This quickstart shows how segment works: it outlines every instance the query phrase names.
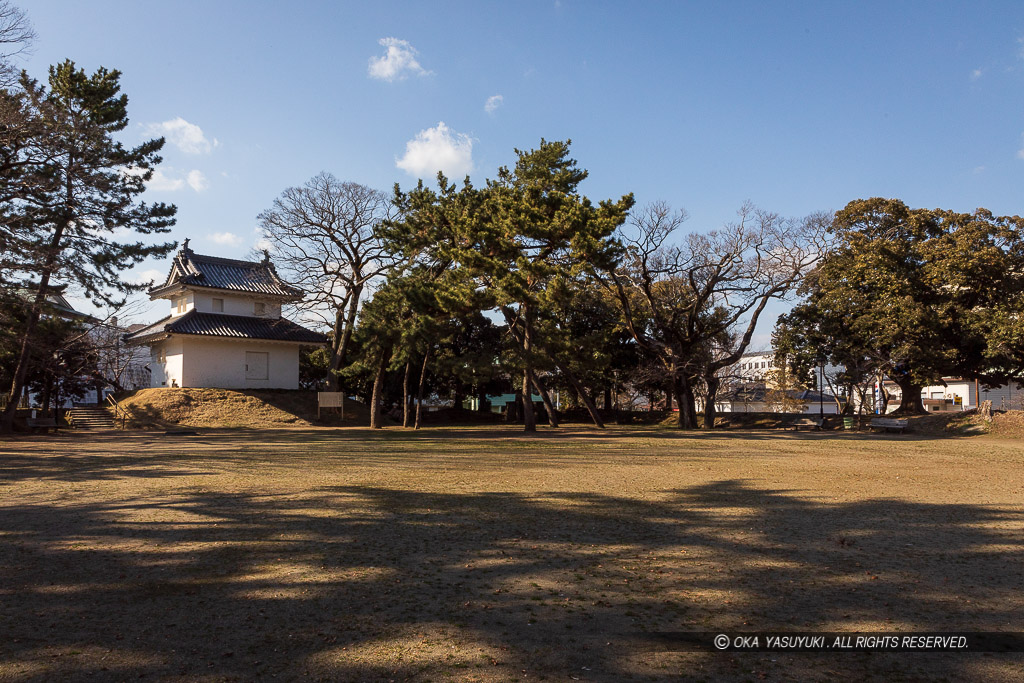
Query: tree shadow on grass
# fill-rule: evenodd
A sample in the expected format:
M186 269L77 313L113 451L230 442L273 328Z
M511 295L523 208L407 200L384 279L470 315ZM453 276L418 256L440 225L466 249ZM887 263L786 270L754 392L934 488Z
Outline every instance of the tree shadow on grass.
M731 435L623 430L549 430L530 435L508 430L462 430L438 429L415 431L353 429L221 430L198 429L188 435L141 431L93 433L18 440L0 445L0 484L37 479L79 482L132 478L153 479L195 476L248 469L309 467L312 471L328 464L333 467L411 467L429 469L514 467L555 468L623 462L641 463L647 458L671 457L675 461L744 457L743 450L725 451L723 443L747 443ZM823 439L815 434L748 436L785 442L802 441L815 443Z
M419 431L352 429L288 429L278 430L200 429L186 436L147 431L110 432L15 439L0 445L0 484L39 479L79 482L133 478L154 479L210 475L217 472L303 467L393 467L444 471L454 468L561 468L581 465L638 464L670 456L674 462L716 460L748 457L751 442L827 447L834 443L880 442L893 444L923 440L915 437L855 434L753 432L749 433L654 431L628 429L543 430L530 436L510 429L428 429ZM775 448L773 457L803 457L806 453L799 449ZM731 443L747 445L748 450L722 448Z
M0 510L3 551L0 566L0 678L39 679L152 677L224 680L304 676L332 680L546 677L597 680L764 675L784 678L973 679L1012 671L1020 656L908 655L653 654L634 649L624 634L639 632L787 629L1014 630L1021 622L1022 512L971 505L937 505L885 499L833 505L788 491L755 488L734 479L670 491L646 499L557 491L529 496L509 493L440 493L356 486L323 487L290 496L192 491L101 503L5 504Z

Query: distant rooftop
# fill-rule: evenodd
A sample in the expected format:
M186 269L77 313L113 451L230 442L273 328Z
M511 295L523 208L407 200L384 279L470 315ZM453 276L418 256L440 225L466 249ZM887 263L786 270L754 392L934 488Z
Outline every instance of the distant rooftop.
M54 315L66 319L88 320L95 321L93 317L85 313L76 310L66 299L63 294L63 287L57 287L51 286L45 297L44 312L50 315ZM34 301L37 291L29 288L20 288L14 293L28 305Z

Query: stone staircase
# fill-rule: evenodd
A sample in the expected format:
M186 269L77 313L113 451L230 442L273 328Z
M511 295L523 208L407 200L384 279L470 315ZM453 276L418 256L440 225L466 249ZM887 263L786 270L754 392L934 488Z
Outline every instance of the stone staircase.
M114 421L111 415L105 408L97 406L91 406L81 407L77 406L66 412L66 418L69 424L76 430L112 430L116 428Z

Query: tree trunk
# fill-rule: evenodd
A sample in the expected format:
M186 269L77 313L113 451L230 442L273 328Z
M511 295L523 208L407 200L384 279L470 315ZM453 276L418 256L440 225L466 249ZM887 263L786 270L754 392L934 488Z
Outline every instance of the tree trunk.
M334 333L334 337L332 341L328 363L327 386L327 391L335 392L339 390L339 378L338 371L340 367L340 356L339 352L344 331L344 318L342 309L335 309Z
M678 409L676 418L677 427L682 430L689 428L686 414L684 408L684 402L682 398L682 381L675 377L672 384Z
M555 407L546 388L538 376L533 375L533 383L535 388L542 398L548 417L549 426L555 428L559 426Z
M522 396L520 391L515 390L514 400L506 405L505 419L506 423L518 423L521 421L522 411Z
M887 414L887 410L889 401L889 394L885 388L884 383L884 377L880 372L876 380L879 388L878 392L878 398L881 404L880 410L878 406L874 406L879 413L883 415ZM874 393L873 395L873 402L874 400Z
M860 415L864 415L867 407L866 394L866 386L862 383L856 386L855 390L857 391L858 403L855 414Z
M10 433L13 429L14 417L23 392L32 350L32 339L38 324L48 288L50 273L48 269L43 272L39 288L29 313L22 336L20 351L13 375L11 387L8 396L9 400L0 420L0 433Z
M599 428L604 428L605 426L594 403L589 396L579 380L569 369L567 365L560 363L556 363L557 367L571 384L590 415L593 422Z
M902 414L925 414L922 398L922 385L918 384L908 377L906 377L897 382L901 390L901 402L896 412Z
M424 396L425 378L431 350L429 345L424 354L421 370L418 382L417 393L417 402L415 414L414 429L420 429Z
M404 371L403 384L403 428L407 428L409 425L409 406L410 402L409 389L409 384L411 361L407 360Z
M380 429L383 427L382 402L382 394L384 377L390 352L386 350L381 352L374 381L371 400L371 429Z
M609 411L613 409L612 396L612 389L609 385L603 388L603 404L604 410Z
M670 386L665 389L665 410L671 412L673 408L673 388L670 382Z
M680 429L685 429L689 430L698 428L693 392L688 377L682 376L675 380L675 393L676 402L679 408L677 424Z
M48 252L41 268L39 286L29 314L23 334L20 352L13 376L11 389L9 393L9 401L0 419L0 433L6 433L13 430L13 422L21 394L24 389L31 352L31 342L45 303L51 276L60 252L63 233L73 218L71 211L73 196L73 187L71 179L65 177L66 193L64 211L60 222L57 226L50 241ZM69 154L67 162L69 167L75 163L74 155Z
M536 416L532 400L533 372L528 366L524 371L522 387L524 432L536 432Z
M688 421L691 429L699 429L695 400L695 396L692 383L688 377L684 386L683 398L687 406Z
M47 377L43 392L40 400L42 409L41 417L45 418L49 416L49 412L52 394L55 381L52 377ZM56 410L54 413L54 417L56 417Z
M849 383L845 385L845 391L846 399L841 408L841 414L845 416L854 415L854 391L855 391L853 383Z
M329 365L330 369L329 385L332 391L340 391L343 387L338 372L345 362L350 344L357 316L362 287L354 287L350 295L347 313L343 320L342 316L346 313L343 308L336 311L335 330L335 345Z
M524 432L536 432L536 417L532 400L533 370L532 347L532 323L529 306L524 304L522 308L523 332L523 359L525 365L522 384Z
M715 403L721 380L717 375L712 375L704 377L707 389L704 406L704 429L711 430L715 428L715 420L717 411Z

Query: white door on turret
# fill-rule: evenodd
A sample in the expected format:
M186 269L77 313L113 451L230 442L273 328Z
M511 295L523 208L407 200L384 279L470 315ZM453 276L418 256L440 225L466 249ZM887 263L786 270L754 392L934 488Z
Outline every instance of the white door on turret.
M246 352L246 380L264 380L268 379L269 360L269 352Z

